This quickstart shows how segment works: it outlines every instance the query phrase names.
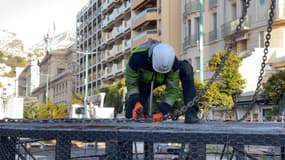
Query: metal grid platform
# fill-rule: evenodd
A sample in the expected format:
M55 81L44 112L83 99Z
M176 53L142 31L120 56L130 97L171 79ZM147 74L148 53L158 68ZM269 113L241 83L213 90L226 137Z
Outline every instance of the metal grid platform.
M1 137L0 150L2 157L14 157L17 152L13 149L18 142L16 139L22 138L41 139L45 140L56 139L55 156L55 160L71 159L71 140L75 140L89 142L106 142L106 159L132 159L132 142L143 142L148 145L145 149L144 159L153 159L153 143L173 143L190 144L189 155L189 159L206 159L206 144L226 144L243 150L244 145L278 146L281 150L280 155L281 159L285 160L284 152L285 140L285 123L251 123L229 122L202 122L198 124L185 124L181 122L164 122L160 124L144 123L122 120L45 120L31 121L25 120L11 121L7 120L0 123L0 135ZM241 157L245 156L241 153ZM8 147L12 149L7 150Z

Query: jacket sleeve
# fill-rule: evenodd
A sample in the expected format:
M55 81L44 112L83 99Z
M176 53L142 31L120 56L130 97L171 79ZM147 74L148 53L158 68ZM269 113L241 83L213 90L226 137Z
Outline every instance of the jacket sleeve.
M172 71L167 75L166 82L166 96L164 102L172 106L175 102L178 96L179 90L179 70L175 70L177 71Z
M138 59L137 54L139 54L141 52L146 52L147 50L147 48L135 48L131 51L131 55L129 59L128 63L126 67L125 74L126 81L126 85L128 93L128 96L135 94L139 94L138 83L139 78L140 74L139 68L140 68L138 63L139 63L140 59Z
M139 72L137 64L136 64L134 56L132 51L132 54L129 59L128 63L126 67L125 74L126 81L126 85L128 93L127 96L129 97L130 95L137 94L139 93L138 84L139 76Z

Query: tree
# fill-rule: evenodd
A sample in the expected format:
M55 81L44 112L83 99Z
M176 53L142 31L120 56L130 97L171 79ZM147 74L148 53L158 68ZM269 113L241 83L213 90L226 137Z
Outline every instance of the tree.
M264 92L265 96L270 99L273 103L274 105L272 110L272 114L275 115L277 115L281 110L285 108L284 100L285 98L285 70L284 70L272 75L267 81L267 82L263 84Z
M125 93L125 79L120 79L113 84L106 87L100 89L98 92L104 92L106 93L104 103L105 106L110 106L115 108L115 112L122 112L124 103L125 103L124 95Z
M75 93L72 95L72 99L71 102L72 100L72 104L83 104L83 96L79 93Z
M207 114L211 107L216 106L229 108L234 105L232 97L225 93L220 91L219 85L220 86L221 86L221 82L219 82L215 81L211 86L201 98L198 103L199 105L200 111L201 109L202 114ZM209 81L206 81L203 83L198 79L196 79L195 82L195 86L197 93L201 92L202 88L203 90L208 82Z
M68 114L68 108L66 105L60 104L56 104L50 101L49 100L47 104L40 104L32 107L26 108L25 107L24 113L24 117L29 119L44 118L63 118L67 116Z
M234 105L234 97L242 92L243 89L246 81L244 80L238 70L241 64L241 60L237 55L235 52L231 52L228 58L225 62L225 64L221 71L221 72L217 80L213 82L211 86L201 98L199 102L199 107L202 113L203 114L207 114L210 109L212 106L216 106L230 108ZM219 51L211 58L208 64L208 69L213 72L218 68L222 61L222 57L226 54L226 51ZM195 87L198 94L204 87L205 87L208 82L208 81L203 82L202 84L200 80L195 80Z
M229 56L225 62L225 64L220 74L221 82L223 83L219 83L220 92L226 93L234 98L235 95L240 94L245 86L246 81L242 77L238 70L238 69L241 65L242 61L241 60L237 55L236 52L232 51L229 55ZM222 60L222 56L223 58L227 52L223 50L216 53L209 62L208 65L208 69L211 71L216 71L217 68L220 64Z
M3 85L0 81L0 88L3 88Z

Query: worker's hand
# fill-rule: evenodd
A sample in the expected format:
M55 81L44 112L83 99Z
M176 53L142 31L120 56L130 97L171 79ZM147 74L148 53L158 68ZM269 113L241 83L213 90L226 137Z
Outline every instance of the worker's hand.
M163 121L163 114L161 113L155 113L157 114L153 114L152 121L154 124L158 124L162 122L160 121Z
M133 94L132 94L127 97L126 106L126 110L125 117L129 119L132 118L132 112L134 108L136 103L140 101L140 95L137 93Z
M139 102L137 102L134 107L134 108L132 112L132 118L135 119L143 118L144 116L143 109L143 105Z

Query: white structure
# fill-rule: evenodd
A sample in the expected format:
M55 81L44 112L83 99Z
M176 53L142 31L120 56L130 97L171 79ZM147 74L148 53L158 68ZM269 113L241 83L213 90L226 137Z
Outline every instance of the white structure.
M12 69L9 65L8 67L5 63L0 63L0 75L2 75L6 73L9 73Z
M21 119L23 118L23 109L24 109L23 105L24 99L22 98L18 98L11 96L9 96L5 99L1 99L0 108L0 119L6 118Z
M88 99L88 104L90 104L86 107L88 108L87 113L87 118L89 118L94 119L92 118L99 119L109 119L114 118L114 107L110 107L104 106L104 103L105 93L100 93L93 96L89 96ZM82 114L76 114L76 110L79 108L81 108L83 112L84 111L84 107L80 105L75 105L72 105L72 118L82 118Z
M15 82L16 84L15 78L4 77L0 77L0 82L2 83L3 87L4 88L0 88L0 94L1 98L8 98L8 96L13 95L15 95Z

